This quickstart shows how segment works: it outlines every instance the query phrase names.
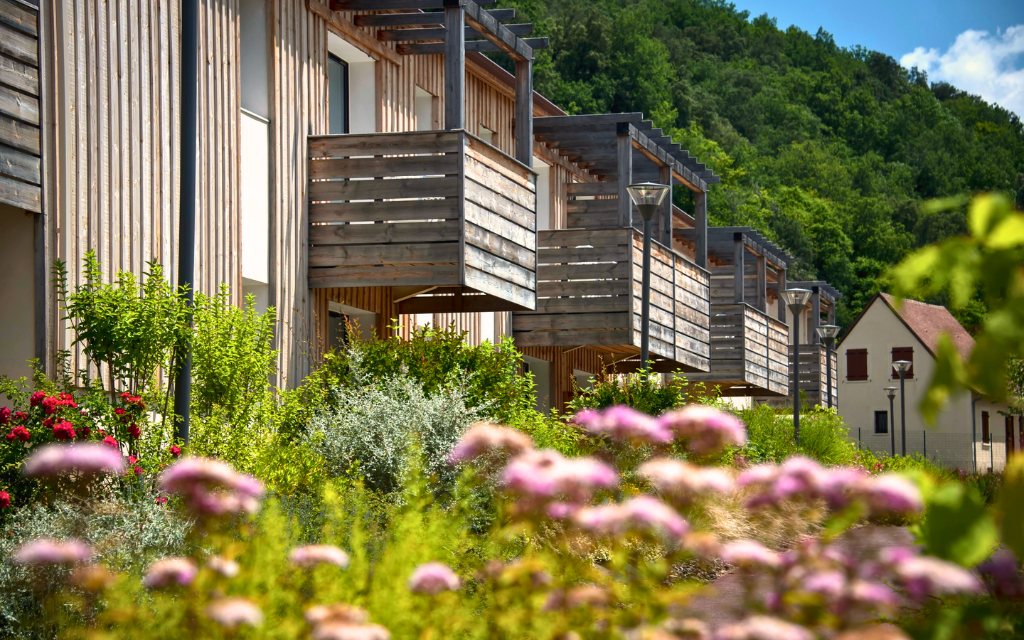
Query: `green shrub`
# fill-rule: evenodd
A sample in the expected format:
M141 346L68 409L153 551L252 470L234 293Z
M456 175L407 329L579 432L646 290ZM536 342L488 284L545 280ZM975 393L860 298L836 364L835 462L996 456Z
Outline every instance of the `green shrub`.
M601 409L617 405L625 405L642 412L656 416L691 403L710 404L719 404L720 399L715 391L709 392L702 383L690 385L682 373L677 373L666 383L661 373L639 371L635 373L621 374L609 372L597 378L590 389L575 389L574 397L567 407L572 414L586 408Z
M739 413L747 426L748 444L739 452L752 463L769 462L780 462L797 453L807 456L827 465L859 464L857 446L848 440L847 430L841 418L833 410L814 408L806 414L801 414L801 440L799 448L795 445L792 414L782 413L765 405L762 405Z

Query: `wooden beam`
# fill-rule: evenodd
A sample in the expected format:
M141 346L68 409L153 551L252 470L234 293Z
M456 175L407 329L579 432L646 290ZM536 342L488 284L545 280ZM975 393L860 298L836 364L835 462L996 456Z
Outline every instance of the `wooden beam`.
M333 12L329 6L320 0L307 0L307 8L313 13L324 19L329 29L345 37L355 46L372 57L379 59L385 59L401 67L403 61L401 56L391 49L383 45L364 31L343 15Z
M788 287L787 282L787 273L786 269L779 269L779 280L778 285L780 296L777 302L778 306L777 313L777 319L783 323L787 323L787 308L784 300L781 296L781 292L785 291Z
M445 0L445 2L462 1L466 23L478 31L500 49L516 60L532 60L534 56L532 48L523 40L517 37L512 33L500 22L488 13L480 8L480 5L472 0Z
M746 250L743 241L742 234L736 233L734 236L734 300L737 304L745 302L744 281L744 263Z
M420 28L389 30L381 30L376 34L379 41L386 42L410 42L444 40L447 32L446 28L442 27ZM531 35L534 30L534 25L530 23L505 25L514 35L522 37ZM484 36L471 27L465 27L465 38L470 39L478 39Z
M533 106L533 60L516 60L515 124L515 158L528 167L533 165L533 121L534 117Z
M400 55L436 55L445 53L445 43L422 43L400 44L395 48ZM502 47L489 40L474 40L465 42L465 52L490 52L505 51ZM525 43L533 49L545 49L549 47L549 38L528 38L518 40Z
M820 340L817 334L817 329L820 325L821 307L821 298L820 289L817 285L812 287L811 308L811 325L808 330L807 344L820 344Z
M331 0L331 8L336 11L382 11L439 9L446 8L449 3L444 0ZM497 0L480 0L476 4L483 6L492 6Z
M632 164L633 160L632 145L632 140L629 134L629 124L620 124L618 136L618 152L617 167L619 223L621 227L632 227L632 202L627 188L632 183Z
M465 128L465 32L463 27L465 23L465 9L456 2L456 6L446 6L445 11L446 27L448 32L445 43L445 130L459 130Z
M757 308L764 313L767 313L767 262L764 255L757 256Z
M702 268L707 268L708 246L707 203L707 194L703 191L693 193L694 201L694 212L693 216L695 224L694 230L695 242L695 263Z
M672 247L673 208L672 175L671 169L667 166L659 168L659 180L670 188L663 204L663 214L659 236L659 240L667 247Z
M411 27L441 25L445 25L444 12L431 12L429 13L406 13L363 15L354 16L353 21L356 26L364 27L389 28L411 26ZM493 9L486 12L500 22L515 19L516 9Z

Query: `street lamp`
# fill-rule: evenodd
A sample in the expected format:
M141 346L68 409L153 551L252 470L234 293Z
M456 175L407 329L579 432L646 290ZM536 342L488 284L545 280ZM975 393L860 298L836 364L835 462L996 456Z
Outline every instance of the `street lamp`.
M895 397L898 390L898 387L886 387L885 390L890 402L890 410L889 414L890 420L890 426L891 452L892 457L895 457L895 441L894 418L894 410L893 406Z
M905 402L905 378L913 363L909 361L902 360L891 363L893 368L900 378L901 417L901 455L906 456Z
M799 388L800 374L800 316L811 295L811 291L804 289L788 289L781 292L782 297L788 307L793 319L794 337L794 351L795 355L794 366L794 372L790 381L793 387L794 405L794 432L795 442L799 447L800 435L800 392Z
M644 238L642 290L641 355L641 366L643 370L647 370L649 365L650 297L651 249L652 220L670 190L670 186L654 183L640 183L627 186L628 191L633 203L639 211L644 221Z
M822 325L817 328L818 337L824 341L826 346L827 391L828 395L828 408L833 409L833 397L832 374L831 356L835 341L840 331L840 327L835 325Z

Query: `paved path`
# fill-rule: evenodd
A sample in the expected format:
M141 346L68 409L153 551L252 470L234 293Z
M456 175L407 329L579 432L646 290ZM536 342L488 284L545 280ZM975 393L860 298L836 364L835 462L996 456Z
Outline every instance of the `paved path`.
M730 571L710 583L704 593L691 599L688 608L690 614L705 621L713 628L738 621L743 617L742 604L748 588L765 590L765 586L750 583L750 579L735 571ZM866 550L878 549L894 546L908 546L913 544L913 537L905 527L868 525L851 530L842 535L836 543L841 548L856 555Z

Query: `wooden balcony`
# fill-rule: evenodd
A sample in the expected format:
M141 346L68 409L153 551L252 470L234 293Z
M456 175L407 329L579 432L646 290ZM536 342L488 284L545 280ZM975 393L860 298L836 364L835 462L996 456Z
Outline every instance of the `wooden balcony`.
M800 349L801 364L800 369L800 390L808 403L828 407L828 389L827 348L821 344L801 344ZM832 406L838 409L838 391L837 358L835 351L831 354L832 364ZM790 344L790 355L791 369L795 362L795 351L794 346Z
M641 340L643 235L633 228L552 230L538 232L537 311L532 313L515 313L513 317L514 338L519 347L596 347L623 360L639 355ZM678 253L654 241L652 246L650 352L657 371L707 371L709 366L709 274Z
M536 174L529 168L463 130L309 137L309 282L311 288L396 287L396 301L404 299L402 313L535 310L536 306Z
M710 386L719 386L723 396L785 396L788 392L789 359L788 354L788 329L786 325L763 312L745 303L711 304L710 340L711 353L710 372L687 375L690 382L702 382Z

